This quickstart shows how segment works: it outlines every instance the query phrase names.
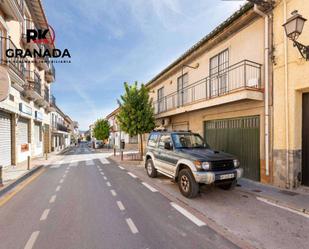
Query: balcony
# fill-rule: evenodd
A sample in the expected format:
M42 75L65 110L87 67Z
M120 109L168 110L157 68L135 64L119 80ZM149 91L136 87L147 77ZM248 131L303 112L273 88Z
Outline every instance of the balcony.
M9 58L6 57L6 55L5 51L9 49L11 49L15 51L17 48L10 38L2 37L1 36L0 42L1 50L0 52L1 64L9 66L9 69L13 71L14 73L14 75L11 74L11 77L14 77L15 74L15 81L20 82L20 86L24 84L25 76L25 69L24 64L21 59Z
M49 83L50 83L55 81L55 74L56 74L54 66L52 62L48 59L47 62L48 68L46 72L45 73L45 78L48 84Z
M48 65L49 61L48 63L49 58L45 57L47 58L42 59L44 58L35 58L35 62L37 66L39 69L40 70L45 70L45 71L49 69L49 63ZM43 44L37 44L38 48L43 51L47 50L46 49L46 45L45 47Z
M244 60L229 67L221 71L214 75L209 76L191 84L178 91L176 91L168 95L153 103L155 113L157 118L164 117L181 113L219 105L246 99L257 100L263 100L263 93L261 87L261 69L262 65L248 60Z
M1 10L3 11L9 21L10 20L21 21L23 18L24 1L25 0L4 0L6 1L1 1L0 6Z
M37 28L32 21L28 19L24 19L23 24L23 33L21 38L21 42L23 45L25 49L29 49L32 53L35 49L36 50L38 51L40 48L37 43L33 42L34 41L27 42L27 30L32 29L38 30L37 29Z
M32 100L39 104L41 106L43 106L43 101L44 99L41 94L42 89L41 88L41 81L40 77L38 73L34 71L27 70L26 73L26 78L27 82L24 87L24 96L30 100Z
M64 124L58 123L57 126L56 125L58 131L67 132L68 132L68 129Z

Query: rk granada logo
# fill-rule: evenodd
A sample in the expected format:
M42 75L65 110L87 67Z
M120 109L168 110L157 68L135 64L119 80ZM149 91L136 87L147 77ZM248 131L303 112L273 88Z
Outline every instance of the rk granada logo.
M49 25L49 28L47 29L41 30L43 29L28 29L26 33L26 35L27 43L34 42L34 43L43 44L49 44L54 46L55 38L55 32L53 28ZM47 38L47 34L51 34L49 36L49 38Z

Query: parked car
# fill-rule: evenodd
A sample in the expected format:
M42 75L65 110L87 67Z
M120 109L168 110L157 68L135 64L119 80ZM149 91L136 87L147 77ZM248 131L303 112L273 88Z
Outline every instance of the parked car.
M98 140L94 141L94 148L96 149L103 148L103 144L104 145L102 140Z
M158 173L164 174L178 182L179 188L182 194L188 198L192 198L196 197L199 191L200 184L215 184L226 190L231 188L236 185L237 181L243 174L243 170L240 166L239 160L233 155L219 151L212 150L199 134L193 133L189 131L154 131L149 136L146 152L145 163L146 171L149 177L156 177Z

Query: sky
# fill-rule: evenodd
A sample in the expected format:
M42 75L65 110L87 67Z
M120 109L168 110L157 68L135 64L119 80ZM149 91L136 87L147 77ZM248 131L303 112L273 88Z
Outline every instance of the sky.
M90 124L94 123L98 118L103 118L117 107L117 100L123 92L123 82L132 83L136 81L140 83L146 83L227 18L246 1L196 0L97 0L64 0L60 1L50 0L42 0L49 24L56 30L56 47L62 49L69 48L72 64L55 64L56 72L56 80L52 85L52 94L56 97L57 105L74 120L79 122L80 130L88 130Z

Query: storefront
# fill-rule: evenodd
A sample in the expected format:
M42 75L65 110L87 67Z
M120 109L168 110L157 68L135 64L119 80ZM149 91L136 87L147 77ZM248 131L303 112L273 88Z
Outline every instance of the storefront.
M5 112L1 111L0 112L0 165L2 166L6 166L11 165L12 159L12 136L11 123L12 123L11 119L11 115Z

